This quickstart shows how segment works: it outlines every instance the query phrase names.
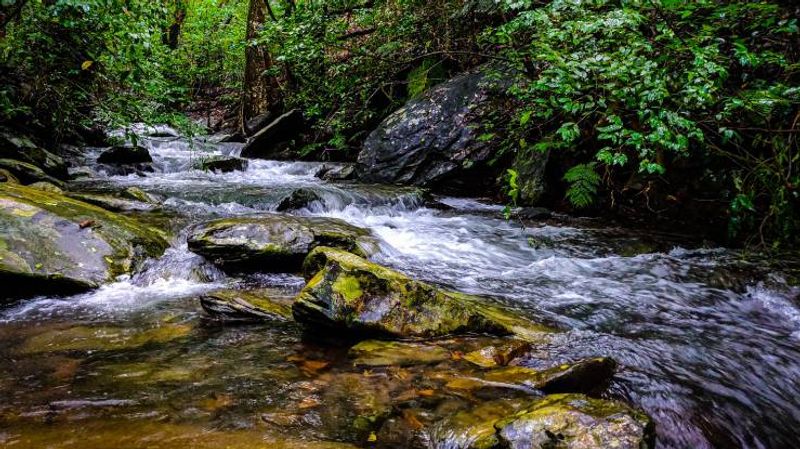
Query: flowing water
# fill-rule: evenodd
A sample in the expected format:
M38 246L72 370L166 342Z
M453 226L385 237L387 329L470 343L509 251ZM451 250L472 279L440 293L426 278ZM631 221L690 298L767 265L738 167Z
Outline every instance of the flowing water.
M430 373L371 373L353 369L339 349L313 342L293 322L227 327L204 318L197 301L199 294L224 287L265 288L273 295L289 299L304 285L301 278L289 275L227 276L186 249L185 236L191 225L210 218L267 213L297 187L311 188L323 198L294 213L334 217L368 228L380 239L381 250L374 260L421 279L488 297L566 330L543 350L559 362L600 355L612 356L622 365L607 394L645 409L657 421L658 447L667 449L800 448L800 289L788 286L797 269L744 262L735 251L705 247L680 236L632 231L589 220L557 218L539 222L505 221L500 207L471 199L441 198L435 208L416 190L320 181L314 176L321 164L251 160L247 171L219 174L192 169L197 160L213 155L237 155L240 146L174 138L144 139L155 160L155 172L144 175L109 176L89 161L95 175L73 183L72 189L111 193L133 185L164 199L162 210L131 213L174 233L173 246L159 259L150 261L137 273L84 295L30 299L0 312L0 445L23 448L194 447L340 447L339 443L403 447L401 439L392 443L390 432L367 436L357 423L364 406L389 408L407 382L415 382L416 391L427 391ZM458 435L440 438L433 434L425 442L432 448L458 447ZM421 419L449 410L441 402L432 410L418 409ZM445 402L470 406L460 398L448 398Z

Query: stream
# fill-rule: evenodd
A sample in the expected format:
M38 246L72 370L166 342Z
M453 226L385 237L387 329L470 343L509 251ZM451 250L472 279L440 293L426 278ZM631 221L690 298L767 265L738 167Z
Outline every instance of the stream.
M363 387L339 350L308 340L295 323L225 326L208 319L198 305L198 295L224 287L260 288L289 299L305 284L299 276L271 274L230 277L187 249L186 231L203 220L270 212L297 187L311 188L324 199L293 213L340 218L371 230L380 242L380 251L372 260L420 279L486 297L566 330L545 349L553 358L566 361L601 355L615 358L621 365L606 395L644 409L656 422L659 449L789 449L800 445L800 288L789 286L799 264L788 261L779 266L745 261L736 251L705 246L683 235L630 230L597 220L560 217L536 221L504 220L501 206L473 199L441 197L436 208L416 189L325 182L315 177L321 163L252 160L244 172L214 173L191 169L198 159L212 155L237 155L242 145L166 137L142 139L154 158L155 172L144 175L109 176L91 162L96 153L88 152L86 164L94 175L71 182L70 190L108 193L134 186L163 199L162 209L127 213L175 234L172 245L160 259L148 261L140 271L85 295L28 299L0 312L0 446L12 448L310 447L335 448L340 443L370 446L345 428ZM457 436L428 436L431 448L455 448ZM263 416L306 407L317 411L264 421ZM324 370L313 362L325 360Z

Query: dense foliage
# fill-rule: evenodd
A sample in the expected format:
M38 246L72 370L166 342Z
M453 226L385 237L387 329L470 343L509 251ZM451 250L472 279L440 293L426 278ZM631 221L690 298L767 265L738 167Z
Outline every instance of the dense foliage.
M800 106L798 7L779 1L581 0L534 1L530 0L352 0L322 1L171 0L160 3L113 0L0 0L0 71L6 81L0 88L0 112L4 121L30 122L57 135L96 123L118 127L134 121L189 123L181 112L190 109L209 124L216 107L242 123L246 47L265 49L270 63L263 76L272 79L283 109L302 109L310 127L297 151L303 157L353 159L367 133L393 109L453 74L488 61L516 73L505 103L506 111L485 123L486 139L496 139L499 165L532 151L549 152L556 183L550 187L574 209L630 211L634 209L654 215L684 213L692 200L706 201L706 213L727 215L729 237L765 244L792 244L800 233L798 153ZM512 168L502 182L513 183L507 191L515 201L522 178ZM263 23L248 24L248 8L262 8Z
M798 21L793 10L769 2L667 1L553 1L544 6L530 2L511 0L504 5L515 18L486 32L482 39L524 72L528 78L511 90L524 104L518 114L520 124L539 151L576 151L581 162L565 173L568 197L575 206L585 207L595 202L604 178L611 203L632 176L657 181L666 171L691 159L705 163L705 176L715 177L720 190L730 189L731 234L751 233L792 238L800 231L798 203L797 139L800 97L798 78ZM721 158L723 170L715 170Z
M207 2L194 2L185 6L178 0L161 4L155 2L108 0L3 0L0 72L5 80L0 90L0 113L4 121L15 121L44 128L56 138L79 126L90 127L97 122L109 126L123 126L135 121L162 122L189 125L181 110L198 87L209 84L240 88L243 39L242 1L220 6ZM172 48L168 35L172 25L180 28L179 46Z

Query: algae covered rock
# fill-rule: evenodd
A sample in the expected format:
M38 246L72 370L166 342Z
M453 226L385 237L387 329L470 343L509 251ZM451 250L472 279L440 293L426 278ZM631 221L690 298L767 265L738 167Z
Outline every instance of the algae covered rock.
M8 172L13 175L14 178L23 184L30 184L38 182L48 182L59 187L63 185L61 181L49 175L40 168L32 164L18 160L8 159L0 159L0 169Z
M221 290L204 295L200 299L201 307L211 316L222 321L254 321L285 320L291 318L291 305L285 301L281 302L279 298L274 298L266 294L259 294L255 292L249 292L238 290Z
M21 161L36 166L50 176L60 179L67 179L67 168L64 160L60 157L40 147L26 137L15 135L4 130L0 132L0 158L11 159Z
M511 449L654 449L654 425L648 416L621 403L590 398L582 395L568 394L546 396L513 416L500 421L495 424L501 444Z
M437 345L408 342L383 341L379 340L367 340L357 344L349 350L348 356L353 359L356 366L401 366L433 364L451 359L451 353L446 349Z
M319 247L309 255L304 264L304 273L310 279L293 304L293 312L296 320L306 324L367 334L376 334L391 337L434 337L460 333L521 334L527 337L539 336L545 329L501 309L488 304L481 298L443 289L411 279L400 273L370 262L351 253L333 248Z
M256 217L233 218L216 220L202 224L188 236L188 246L191 251L203 256L219 266L236 270L271 272L295 272L299 270L305 257L317 246L333 246L365 255L374 245L374 241L367 230L350 225L339 219L316 217L299 217L275 214Z
M0 282L4 287L3 296L10 299L45 294L70 294L90 289L132 270L137 262L148 256L159 256L169 245L162 234L131 219L62 195L5 183L0 186Z

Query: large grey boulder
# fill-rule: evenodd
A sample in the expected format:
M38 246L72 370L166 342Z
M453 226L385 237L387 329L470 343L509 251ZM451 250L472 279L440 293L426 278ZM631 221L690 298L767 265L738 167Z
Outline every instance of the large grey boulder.
M46 294L69 294L87 290L114 279L117 275L130 272L142 258L159 256L169 246L164 235L131 219L56 193L6 183L0 185L0 283L3 287L0 301Z
M299 272L306 256L317 246L333 246L364 255L372 253L377 245L368 230L356 227L338 219L322 217L303 217L279 214L254 217L229 218L216 220L201 224L190 234L187 240L189 250L204 257L222 268L238 271L285 272Z
M494 155L495 145L482 128L486 118L498 107L496 101L508 85L512 75L500 81L493 79L487 66L482 66L432 88L421 97L410 101L403 107L389 116L369 135L359 156L357 168L360 179L371 182L430 187L441 190L462 190L479 187L481 180L492 181L493 176L480 176L488 170L488 163Z

